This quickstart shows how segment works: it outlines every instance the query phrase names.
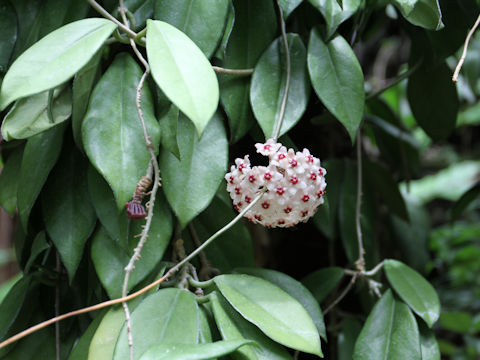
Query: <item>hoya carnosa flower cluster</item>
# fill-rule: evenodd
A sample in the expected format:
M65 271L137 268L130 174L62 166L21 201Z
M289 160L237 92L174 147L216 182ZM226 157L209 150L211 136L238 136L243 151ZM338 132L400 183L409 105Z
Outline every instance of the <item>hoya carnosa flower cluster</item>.
M231 168L231 172L226 174L227 189L232 199L235 209L240 212L253 201L262 190L267 189L263 196L245 215L250 221L261 224L267 227L288 227L293 226L300 222L306 222L315 212L318 206L324 202L324 197L326 184L325 180L326 170L320 166L320 160L310 154L308 149L295 153L293 149L288 149L270 139L265 143L256 143L257 152L269 157L269 166L255 166L251 167L248 154L243 159L237 158Z

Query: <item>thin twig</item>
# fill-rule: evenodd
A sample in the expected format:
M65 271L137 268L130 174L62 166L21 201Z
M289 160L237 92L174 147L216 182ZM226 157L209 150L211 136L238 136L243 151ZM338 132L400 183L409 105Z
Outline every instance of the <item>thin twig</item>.
M61 277L60 275L61 267L60 256L58 250L56 252L56 264L57 280L55 288L55 316L59 316L60 312L60 281ZM60 360L60 324L56 322L55 327L55 335L56 355L56 360Z
M279 15L282 38L285 54L286 78L285 88L281 103L280 110L273 132L272 137L275 142L278 139L282 126L284 118L290 85L291 71L290 56L286 31L285 22L283 16L283 11L280 5L279 0L276 0Z
M137 34L128 27L123 24L114 17L99 4L94 0L87 0L88 3L99 13L104 17L112 21L113 22L125 32L128 36L132 38L136 38Z
M362 188L362 162L361 139L361 132L359 127L357 134L357 185L356 208L355 221L356 227L356 231L358 243L358 258L355 263L359 272L364 272L365 267L364 250L362 233L361 224L361 210Z
M348 293L351 289L355 283L358 275L358 273L355 273L352 277L348 285L347 286L339 296L329 305L323 313L325 315L343 299Z
M200 276L205 279L209 280L210 271L211 267L207 257L205 253L200 251L199 256L200 262L202 267L200 270ZM201 242L195 228L192 223L189 223L188 227L192 238L195 245L197 247L201 246Z
M255 69L232 69L224 68L216 66L212 66L213 69L216 73L230 75L243 76L247 76L252 74L254 70Z
M463 51L460 59L455 69L452 79L453 82L457 82L458 80L459 73L462 67L466 57L468 49L469 42L470 40L480 23L480 14L479 14L475 23L471 30L468 32L464 45Z
M170 269L165 275L136 292L127 296L103 302L95 305L70 312L50 319L29 328L11 337L0 343L0 349L23 338L28 335L33 333L52 324L71 317L97 310L118 304L123 302L127 302L141 295L165 281L173 275L179 269L202 251L214 240L228 230L244 217L243 216L262 198L265 191L261 191L254 200L233 219L229 223L219 230L209 238L199 247L190 254L183 260Z

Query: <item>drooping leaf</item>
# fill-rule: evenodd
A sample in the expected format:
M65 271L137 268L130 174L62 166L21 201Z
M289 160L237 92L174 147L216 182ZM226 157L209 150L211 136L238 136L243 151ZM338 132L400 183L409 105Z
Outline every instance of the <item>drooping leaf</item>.
M206 360L226 355L252 342L247 340L232 340L228 341L219 341L211 343L190 345L192 344L167 344L157 345L151 348L143 354L140 360Z
M65 121L70 117L72 109L71 88L59 87L53 93L53 101L49 110L49 91L18 100L4 118L1 129L3 137L7 140L28 138L52 127L56 126ZM50 114L54 117L51 119Z
M169 23L187 35L203 52L207 58L211 57L223 35L224 26L226 21L229 7L229 0L176 0L174 1L156 1L155 8L155 19Z
M183 227L200 212L208 206L214 196L217 189L223 178L226 168L228 156L227 141L225 132L220 115L217 113L208 125L200 139L192 123L184 116L179 117L177 133L177 138L181 161L168 151L162 150L160 157L160 167L162 171L163 186L168 200Z
M292 358L283 347L266 336L255 326L242 317L225 299L222 295L215 292L211 296L210 301L215 318L216 323L223 339L228 340L241 340L245 339L253 341L258 345L245 346L240 349L231 355L236 360L250 359L255 360L287 360Z
M303 0L280 0L279 3L282 9L283 13L284 19L287 19L290 14L294 11L296 7L298 7Z
M161 290L143 300L133 312L131 318L133 341L135 345L134 359L140 359L141 355L152 346L162 344L196 344L198 333L198 306L195 300L195 296L190 292L174 288L170 288ZM124 325L118 339L113 360L121 360L129 358L129 350L126 325Z
M102 227L98 230L94 236L91 250L91 254L97 274L111 299L120 297L125 273L124 269L130 258L138 242L138 237L133 237L141 232L143 223L142 221L137 221L130 224L128 248L126 249L108 235L107 231ZM164 197L159 196L156 200L155 207L148 239L143 248L141 254L141 260L135 263L135 269L131 274L129 281L128 290L130 290L147 276L159 263L169 242L172 231L172 219Z
M318 30L314 28L310 35L307 60L311 80L315 91L317 95L330 112L338 119L347 130L353 143L358 128L361 122L363 116L365 92L364 91L364 80L362 70L354 53L347 41L342 36L337 36L327 43L323 41Z
M23 148L18 148L9 156L4 166L0 175L0 206L11 216L13 216L17 205L17 193L18 181L20 170L23 153Z
M10 60L17 38L18 30L17 19L17 15L15 9L12 5L8 0L0 0L0 47L2 50L0 54L0 74L3 74L6 70Z
M318 270L308 275L302 279L302 283L309 289L317 301L321 303L335 287L339 283L343 276L344 272L342 268L338 267L326 267Z
M3 300L0 305L0 339L4 340L4 338L10 328L19 314L26 296L27 294L28 288L32 280L30 276L24 276L12 287L6 296Z
M322 356L318 331L308 313L297 300L276 286L262 279L246 275L221 275L214 278L215 283L223 295L236 310L246 319L254 324L272 339L286 346L305 352Z
M430 329L423 322L419 322L418 324L420 332L420 338L421 348L422 360L440 360L441 355L438 343L435 337L435 333Z
M97 18L88 18L71 23L51 33L36 43L26 51L12 64L3 81L0 93L0 107L2 111L8 105L15 100L53 88L61 84L70 78L86 64L117 26L109 20Z
M395 4L405 18L412 24L431 30L441 30L444 26L442 22L442 15L438 0L393 0L393 4Z
M440 314L440 302L435 290L420 274L406 265L399 261L391 259L387 259L384 263L386 275L395 292L408 304L415 313L425 320L430 327L436 322Z
M250 90L250 99L255 116L267 138L272 137L275 124L279 116L283 99L285 92L287 72L285 62L285 53L282 39L278 37L263 54L255 67ZM299 35L295 34L288 34L288 46L291 60L290 71L290 82L286 105L284 111L284 115L282 127L279 136L283 135L299 121L306 108L310 91L310 87L306 64L306 50Z
M107 181L115 194L118 209L122 209L135 190L137 182L144 176L150 159L144 140L141 124L138 115L135 102L137 85L142 75L140 68L136 62L126 53L120 53L114 60L95 88L91 96L89 107L82 124L82 134L85 150L91 162ZM147 131L152 140L154 148L158 147L160 134L158 122L155 118L152 97L147 85L142 88L141 105Z
M235 12L235 19L233 29L228 40L224 58L223 67L234 69L244 69L253 68L264 51L275 37L277 25L275 11L272 0L233 0ZM220 77L221 93L221 102L228 116L231 136L231 140L235 142L245 135L253 123L254 119L249 100L250 81L248 77L225 76Z
M170 108L166 114L159 120L161 136L161 142L163 147L167 149L181 161L180 152L177 139L177 128L179 116L180 115L179 110L176 106L172 104Z
M457 116L459 109L459 102L456 88L454 84L451 80L451 70L444 61L438 65L434 66L423 66L409 78L407 88L407 96L413 114L418 125L435 141L446 139L455 128Z
M208 60L199 48L183 33L170 24L156 20L148 20L147 25L147 52L154 80L169 99L194 123L200 136L217 109L219 97L219 91L217 78Z
M65 127L60 125L32 137L28 140L24 150L18 183L17 200L17 204L21 222L24 229L26 230L29 216L36 199L46 180L48 175L55 164L57 160L61 150L63 139L63 134Z
M361 330L361 326L360 322L351 316L348 316L343 318L342 325L342 329L337 339L338 356L338 360L351 360L353 357L355 343L358 336Z
M326 331L322 312L317 301L306 287L296 280L286 274L273 270L258 268L237 268L236 272L243 273L264 279L277 286L295 298L307 311L310 317L313 321L321 337L326 341Z
M377 303L369 315L366 322L361 331L355 345L353 360L375 360L379 359L386 360L406 359L417 360L421 360L420 343L419 331L414 317L407 305L395 299L391 291L389 289Z
M68 273L70 282L72 281L79 263L82 257L84 245L94 228L96 221L95 211L88 198L87 173L87 164L76 148L71 147L63 152L62 156L42 194L42 206L46 230L58 251Z
M320 11L325 19L327 26L327 39L331 37L335 32L340 24L347 20L349 18L359 9L361 2L360 0L343 0L341 7L337 1L325 0L309 0L310 3Z

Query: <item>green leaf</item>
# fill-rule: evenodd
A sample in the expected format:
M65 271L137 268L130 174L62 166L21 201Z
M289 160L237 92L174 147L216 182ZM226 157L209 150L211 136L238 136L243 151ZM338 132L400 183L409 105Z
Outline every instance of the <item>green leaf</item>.
M198 312L199 318L198 339L198 343L203 344L212 342L211 319L211 314L207 312L208 310L204 308L199 308L199 314Z
M273 2L264 0L233 0L235 15L234 25L226 46L223 67L234 69L244 69L253 68L262 54L275 37L277 28L276 15ZM250 78L225 75L220 77L221 93L221 101L229 120L231 139L234 143L245 135L253 123L254 119L249 100Z
M480 182L478 182L468 190L458 199L454 205L451 211L451 218L453 222L468 208L470 204L480 196ZM1 176L0 181L1 183Z
M30 255L26 264L24 268L24 273L27 275L31 266L39 255L44 251L50 248L50 246L47 242L46 238L45 231L42 231L37 234L32 243L31 249L30 251Z
M18 100L10 110L5 117L1 129L3 137L7 140L28 138L32 136L56 126L65 121L70 117L72 109L71 89L62 87L56 89L53 93L52 107L49 110L49 91ZM49 114L50 110L53 117L53 122Z
M177 130L179 115L180 115L179 110L173 103L168 111L159 121L161 136L161 143L163 147L169 150L172 154L176 156L178 160L181 160L180 156L180 152L177 139Z
M342 329L337 339L338 360L351 360L353 357L355 343L358 336L361 330L361 325L359 321L354 318L350 316L345 316L342 322Z
M287 19L290 14L300 5L303 0L279 0L279 3L282 9L283 13L284 19Z
M61 150L63 139L64 126L58 126L49 130L31 137L26 144L23 156L18 183L17 204L21 222L24 229L26 230L29 216L36 199L46 180L48 175L55 164L57 160Z
M449 331L461 334L470 334L474 328L474 323L472 315L470 313L463 311L455 311L451 312L442 312L439 321L442 328Z
M134 60L127 53L120 53L114 60L95 88L90 100L90 104L82 125L82 133L85 150L91 162L107 181L110 185L115 195L118 209L122 209L135 191L137 183L145 173L150 160L150 156L145 145L142 128L138 115L135 101L136 97L136 88L142 75L142 71ZM141 104L146 127L154 147L158 147L160 134L158 122L155 118L152 97L148 87L143 86Z
M69 360L84 360L88 359L90 345L94 336L106 313L106 311L103 311L95 317L83 334L75 345L68 359Z
M101 227L94 236L91 251L91 256L94 263L97 274L111 299L120 297L125 273L124 268L133 254L133 251L139 240L133 236L139 234L142 229L143 221L130 222L129 240L127 249L110 237L104 227ZM163 197L157 197L148 240L143 247L141 255L141 260L135 263L135 269L131 274L127 290L131 289L146 277L159 263L168 245L172 231L172 221L170 213L166 203Z
M96 221L95 211L89 200L87 182L87 163L75 147L71 146L62 155L58 164L53 171L50 180L46 185L42 195L42 202L43 216L47 232L60 254L61 259L67 270L71 283L83 254L83 249L86 242L94 228Z
M306 287L292 277L280 272L272 270L259 268L237 268L236 271L261 278L270 282L286 292L296 299L305 309L314 323L321 337L326 341L326 331L322 312L317 301Z
M219 91L217 78L208 60L202 52L184 33L167 23L156 20L147 20L147 53L151 68L153 78L165 94L179 109L191 119L200 136L217 109L219 97Z
M407 88L407 96L413 114L417 123L427 134L431 138L435 141L446 139L455 128L459 107L459 102L457 92L455 85L451 80L451 70L444 61L438 65L434 66L430 66L424 65L409 78Z
M270 338L279 343L297 350L322 356L319 334L308 313L297 300L276 286L262 279L246 275L222 275L214 278L214 282L227 300L243 317L257 326Z
M160 157L160 167L162 171L163 186L168 200L183 227L199 213L208 206L224 176L227 164L228 155L227 140L220 115L217 113L210 122L200 140L192 123L183 116L179 116L177 138L181 161L168 151L162 150Z
M441 356L439 346L435 337L434 331L428 328L425 323L419 322L420 337L422 360L440 360Z
M18 148L9 156L0 174L0 205L10 216L14 215L17 205L17 192L18 182L21 164L23 153L23 148Z
M254 325L246 320L227 302L223 296L215 292L211 295L210 300L215 318L216 323L223 339L228 340L242 340L246 339L254 341L257 345L255 346L247 346L243 347L231 355L236 360L242 360L246 359L257 360L287 360L292 358L283 347L266 336Z
M343 269L339 267L326 267L318 270L308 275L302 279L302 283L309 289L317 301L321 303L337 285L343 277L344 273Z
M196 344L198 333L198 307L194 295L187 291L174 288L170 288L161 290L154 294L147 297L133 312L131 316L131 322L133 338L133 342L135 345L134 359L139 359L144 352L154 345L163 344ZM113 360L123 360L129 358L129 351L126 326L124 325L118 339Z
M327 39L331 37L335 32L340 24L342 23L352 16L359 9L361 2L360 0L343 0L342 7L337 1L325 0L309 0L310 3L320 11L325 19L327 26Z
M356 360L399 360L403 359L416 360L422 360L420 349L419 331L414 317L409 308L403 303L395 299L391 291L389 289L377 303L369 315L365 324L360 333L355 345L353 359Z
M250 99L255 116L267 138L272 137L275 123L279 116L282 102L285 93L286 79L285 53L283 45L282 38L277 38L263 54L255 67L250 90ZM306 50L299 35L295 34L288 34L287 37L291 63L290 67L291 71L290 83L284 116L282 128L280 132L280 136L284 134L298 122L303 114L306 108L310 92L310 87L306 64Z
M6 296L3 300L0 305L0 339L4 339L5 336L19 314L26 296L31 280L31 276L23 276L10 290Z
M211 343L190 345L192 344L168 344L156 345L143 354L140 360L201 360L206 360L226 355L247 344L251 344L253 341L243 340L232 340L228 341L219 341Z
M3 81L0 93L0 106L2 110L14 100L31 95L56 87L69 79L88 62L116 27L114 23L106 19L94 18L89 18L70 23L51 33L36 43L26 51L12 64Z
M322 39L318 30L313 29L310 35L307 60L311 80L315 91L317 95L331 113L344 125L353 143L359 126L363 116L365 94L364 89L364 80L362 70L354 53L347 41L342 36L337 36L326 44Z
M203 52L207 58L211 57L223 35L224 26L227 18L229 7L229 0L178 0L176 1L156 1L155 8L155 19L166 22L174 26L188 36Z
M15 9L8 0L0 0L0 47L2 50L0 54L0 73L4 73L8 66L17 38L18 30L17 15Z
M412 24L431 30L441 30L444 26L442 22L442 15L438 0L393 0L393 4L395 4L405 18Z
M417 272L401 262L396 260L388 259L384 261L386 275L390 283L396 292L410 307L418 315L431 327L438 319L440 312L440 304L438 296L432 286Z

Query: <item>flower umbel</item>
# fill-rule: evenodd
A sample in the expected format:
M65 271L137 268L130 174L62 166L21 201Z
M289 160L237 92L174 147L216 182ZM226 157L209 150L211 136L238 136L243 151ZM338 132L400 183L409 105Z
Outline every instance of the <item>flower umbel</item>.
M251 167L248 154L243 159L237 158L229 173L224 176L227 181L227 189L233 201L234 208L239 212L251 202L262 190L267 188L262 200L244 215L251 221L268 227L288 227L293 226L300 222L306 222L315 212L318 206L324 202L324 197L326 184L325 180L326 170L320 166L320 160L310 154L308 149L295 153L293 149L287 149L279 143L275 143L271 138L264 143L255 144L258 153L269 157L269 166L255 166Z

